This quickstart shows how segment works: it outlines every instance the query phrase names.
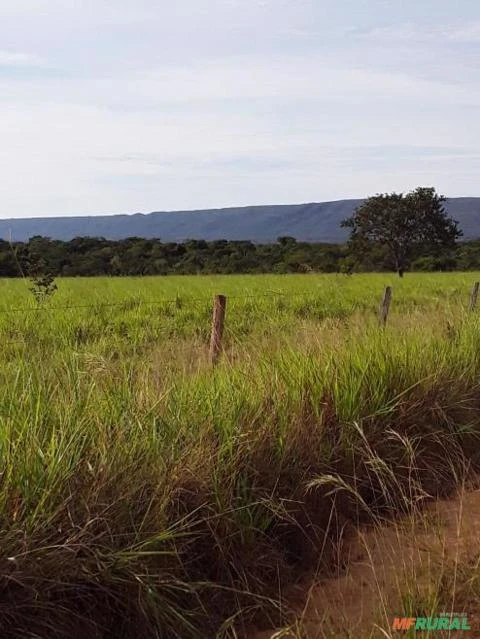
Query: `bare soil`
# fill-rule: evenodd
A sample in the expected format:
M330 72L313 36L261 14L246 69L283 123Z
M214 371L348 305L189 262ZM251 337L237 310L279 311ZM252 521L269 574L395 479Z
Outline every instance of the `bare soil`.
M290 629L280 629L250 634L249 639L297 638L308 639L329 639L336 638L357 639L411 636L404 632L392 633L392 623L395 616L412 616L408 609L408 595L413 593L415 602L424 601L427 608L438 595L445 595L449 603L439 609L446 612L467 612L472 631L446 634L444 636L480 637L480 602L466 596L462 567L478 560L480 553L480 489L458 492L454 498L433 503L415 517L410 517L392 524L358 531L354 539L348 543L343 560L344 568L336 577L319 580L313 573L287 595L297 612L298 620ZM443 633L429 633L429 638L440 637Z

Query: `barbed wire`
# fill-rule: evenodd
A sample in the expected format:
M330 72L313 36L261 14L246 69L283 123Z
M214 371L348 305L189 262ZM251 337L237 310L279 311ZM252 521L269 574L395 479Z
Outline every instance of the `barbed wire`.
M200 302L204 304L212 304L217 296L211 293L208 297L185 297L178 294L173 298L163 298L154 300L140 299L132 297L115 302L98 302L87 304L77 304L54 306L40 304L34 307L0 308L0 315L15 313L50 312L80 309L93 309L122 307L126 311L137 309L143 306L149 306L175 304L179 312L190 303ZM288 298L299 298L310 299L320 297L325 298L326 291L304 291L295 293L271 290L263 293L231 294L224 295L229 300L241 300L273 298L283 299ZM22 336L21 339L4 341L3 345L29 345L30 341L28 337ZM229 334L234 335L231 327L227 326L225 331ZM470 311L474 309L474 304L470 301ZM358 302L353 302L354 308Z
M207 297L186 297L179 295L173 298L162 298L154 300L147 300L131 298L127 298L116 302L97 302L86 304L72 304L57 306L53 306L40 304L36 306L9 308L0 308L0 314L42 312L50 312L80 309L91 309L124 307L124 310L132 310L139 307L144 306L175 304L178 305L179 310L186 304L195 302L208 303L212 303L216 295L212 294ZM293 293L278 291L270 291L263 293L239 294L226 294L227 300L241 300L267 298L311 298L321 294L325 297L326 291L305 291Z
M41 305L33 307L0 308L0 314L17 313L23 312L27 313L32 312L48 312L79 309L93 309L113 307L124 307L130 305L132 309L136 307L152 305L173 304L185 304L191 302L211 303L214 296L198 298L184 297L179 296L175 298L169 298L154 300L137 300L133 298L127 299L117 302L102 302L87 304L79 304L56 306L47 306ZM244 295L226 295L227 299L251 299L280 297L284 298L297 297L305 297L314 295L316 294L311 292L293 293L272 292L268 293L264 293ZM131 310L127 308L124 310Z
M164 298L156 300L140 300L133 298L129 298L116 302L100 302L88 304L77 304L57 306L45 306L41 305L33 307L0 308L0 314L21 313L50 312L80 309L93 309L106 308L125 307L125 310L132 310L144 306L180 304L178 310L182 310L185 305L191 303L212 303L215 296L211 295L208 297L183 297L179 295L174 298ZM307 291L295 293L290 293L279 291L270 291L265 293L225 295L228 300L245 300L271 298L297 298L301 297L305 298L314 296L316 292ZM8 340L2 343L5 345L20 345L27 346L28 340L24 338L19 340Z

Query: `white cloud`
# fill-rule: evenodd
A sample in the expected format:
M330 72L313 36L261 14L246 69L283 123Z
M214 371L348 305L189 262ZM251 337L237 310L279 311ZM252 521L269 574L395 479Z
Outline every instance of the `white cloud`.
M453 29L449 32L447 32L447 36L450 40L459 42L470 43L480 43L480 20Z
M1 50L0 51L0 67L38 67L43 65L44 61L38 56L29 53Z
M159 109L159 119L165 110L175 113L174 106L189 105L194 111L198 103L212 103L228 111L237 100L236 112L240 113L248 101L273 99L287 103L301 100L322 101L325 105L344 100L351 104L384 103L433 105L480 105L480 86L473 82L458 83L453 75L439 80L417 77L401 70L390 72L361 66L353 67L333 61L330 56L305 54L301 55L279 55L275 58L244 55L177 66L166 66L139 72L130 70L110 76L69 78L61 76L34 79L20 85L9 80L0 81L4 102L31 102L85 104L128 110Z
M480 42L480 20L476 21L460 22L445 24L425 24L407 23L395 24L364 29L350 29L349 34L361 39L365 39L371 41L377 41L386 43L405 42L414 42L426 44L437 43L440 47L444 42L475 43Z
M480 136L464 118L445 127L442 113L417 110L415 101L399 115L399 108L373 109L370 102L355 105L355 94L365 80L362 76L349 87L343 88L344 107L333 112L316 93L314 102L306 101L312 114L302 117L300 106L289 102L289 114L280 115L241 108L230 111L208 91L200 94L206 99L205 106L190 102L190 94L184 95L186 108L180 109L174 104L161 110L113 110L97 105L50 101L36 103L32 114L33 95L24 103L0 107L0 168L2 175L0 186L0 216L109 212L203 207L258 202L304 201L366 195L371 191L415 186L415 176L418 183L441 183L441 177L451 179L476 162L475 153L480 144ZM272 106L284 104L274 91ZM119 85L110 89L120 92L123 88ZM430 109L438 96L433 94Z
M477 116L480 101L480 78L472 63L471 43L477 38L478 21L457 20L451 8L452 20L434 24L413 19L383 27L367 3L355 14L351 0L325 1L323 14L315 0L261 0L247 3L236 0L179 0L175 3L149 0L82 0L6 0L0 4L0 19L9 23L0 53L0 215L8 216L129 211L339 198L433 183L449 194L476 194L480 133ZM348 32L344 23L362 13L362 29Z

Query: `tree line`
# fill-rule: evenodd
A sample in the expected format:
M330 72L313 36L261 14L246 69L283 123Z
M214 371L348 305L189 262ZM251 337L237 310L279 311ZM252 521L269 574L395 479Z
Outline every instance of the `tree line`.
M444 209L445 197L437 194L433 187L419 187L408 193L379 194L366 199L341 225L351 230L348 242L344 244L303 242L287 236L281 237L275 243L259 244L250 241L206 240L188 240L180 243L134 237L118 240L93 237L77 237L68 242L35 235L27 242L7 242L0 239L0 277L29 276L34 282L34 293L43 296L54 291L53 277L62 276L122 276L188 274L283 273L378 271L396 271L401 277L406 270L428 271L467 270L480 269L480 241L458 243L463 231Z
M272 244L257 244L250 241L216 241L190 240L179 243L135 237L115 241L102 238L80 237L64 241L37 236L26 242L8 242L0 239L0 277L34 277L46 274L54 276L122 276L187 274L283 273L393 271L398 266L387 245L377 244L366 251L352 251L348 243L334 244L297 241L292 237L282 237ZM420 251L407 267L411 271L480 270L480 241L459 242L451 248L432 255L427 246L424 254Z

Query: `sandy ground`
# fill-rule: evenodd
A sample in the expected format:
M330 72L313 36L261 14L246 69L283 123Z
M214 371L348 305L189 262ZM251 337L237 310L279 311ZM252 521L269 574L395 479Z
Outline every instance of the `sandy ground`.
M301 606L294 606L298 613L298 622L292 630L280 629L251 634L249 639L328 639L337 638L358 639L411 636L404 632L392 632L393 616L409 616L405 596L408 592L416 592L416 600L431 601L432 596L443 584L462 583L461 564L480 556L480 490L460 492L455 498L431 504L420 516L375 529L361 531L349 545L344 574L338 577L320 580L310 576L305 583L292 591L292 600L302 600ZM480 601L467 601L463 600L459 606L454 600L445 612L467 612L472 631L460 633L429 633L430 639L445 636L471 638L480 636ZM448 587L448 592L458 590Z

